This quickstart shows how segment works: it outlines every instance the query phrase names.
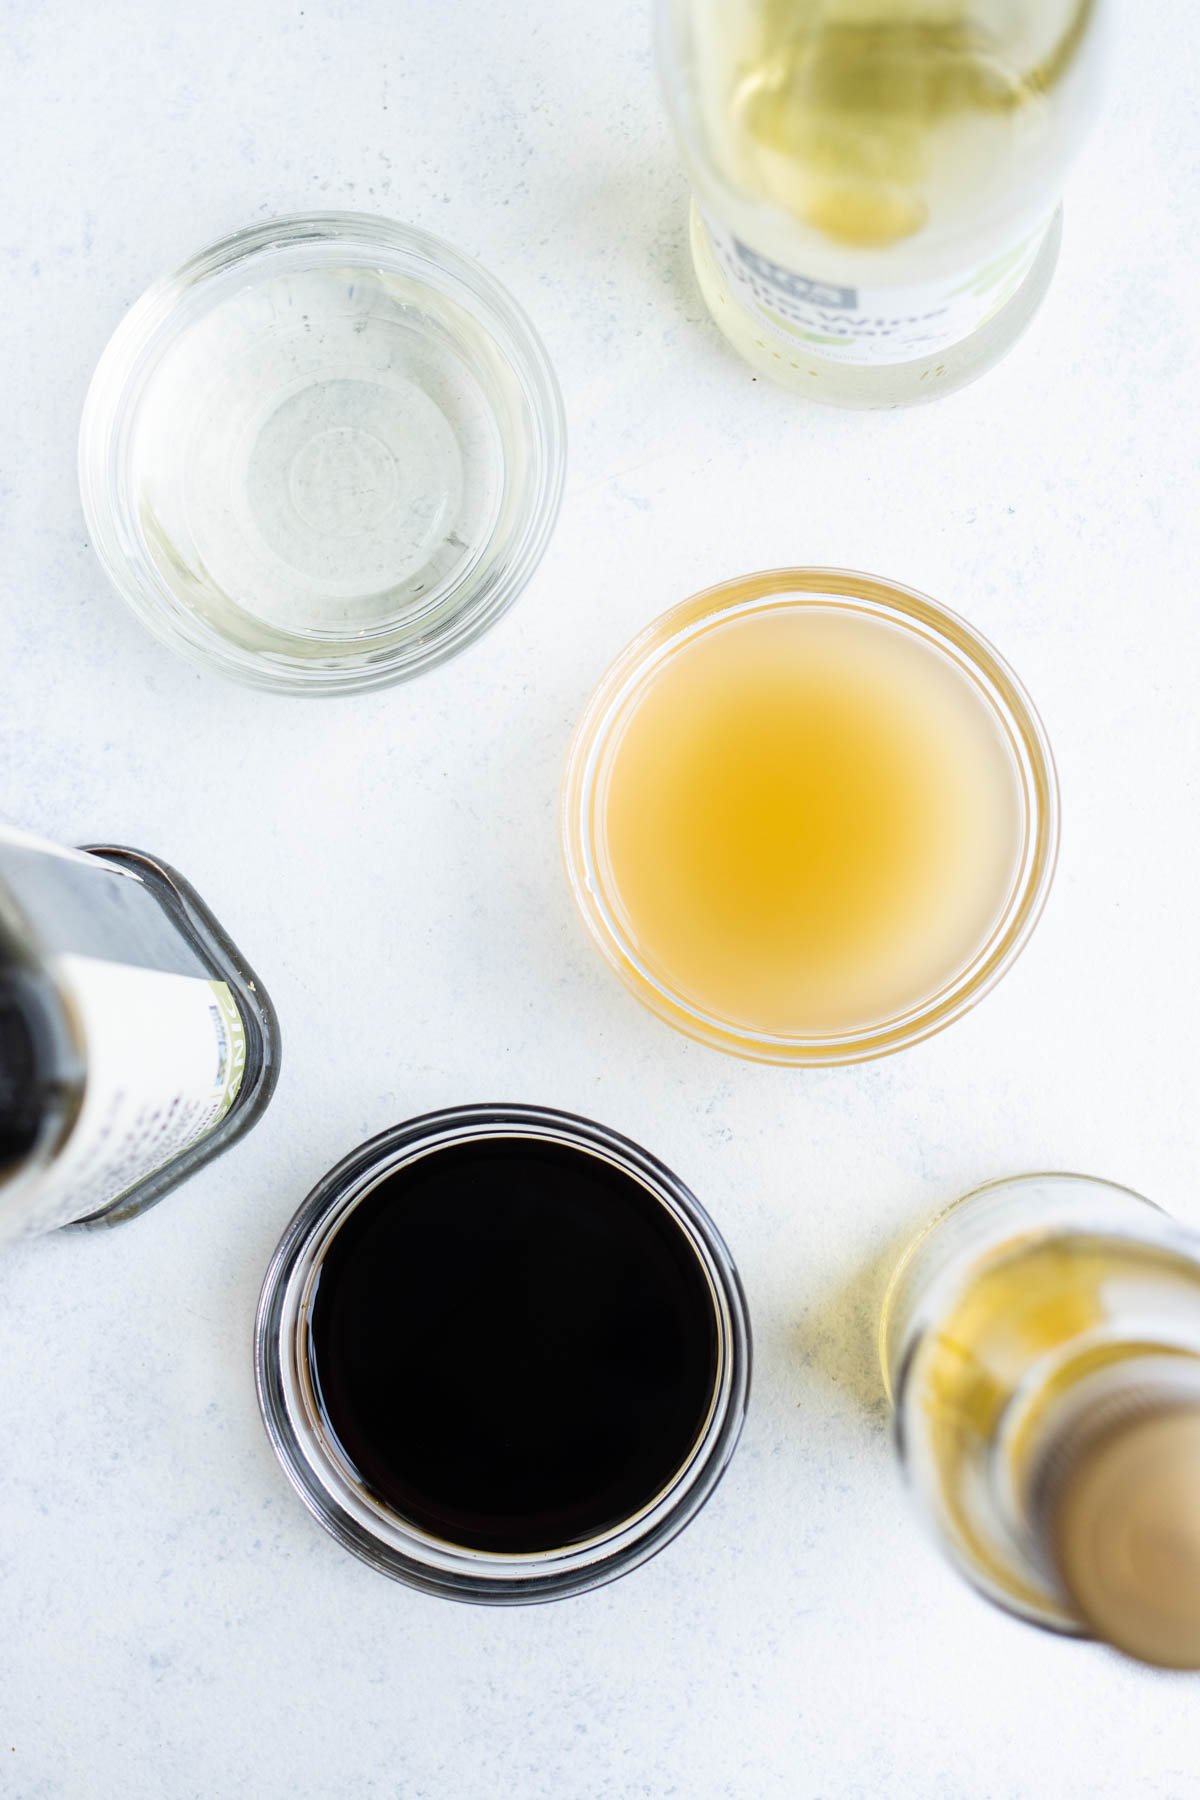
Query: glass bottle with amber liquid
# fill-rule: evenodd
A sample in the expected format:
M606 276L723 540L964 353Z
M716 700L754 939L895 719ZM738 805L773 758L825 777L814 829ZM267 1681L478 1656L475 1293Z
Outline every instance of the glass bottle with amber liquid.
M712 314L731 343L755 368L816 399L851 406L892 406L933 398L975 378L1007 352L1038 309L1053 276L1061 235L1059 200L1067 170L1093 112L1100 78L1106 0L659 0L659 50L664 90L694 190L690 240L699 283Z
M1131 1190L1075 1175L1042 1175L995 1182L950 1209L912 1246L894 1275L884 1309L880 1344L901 1461L914 1495L945 1551L977 1589L1022 1618L1062 1632L1098 1638L1151 1665L1200 1669L1200 1240Z

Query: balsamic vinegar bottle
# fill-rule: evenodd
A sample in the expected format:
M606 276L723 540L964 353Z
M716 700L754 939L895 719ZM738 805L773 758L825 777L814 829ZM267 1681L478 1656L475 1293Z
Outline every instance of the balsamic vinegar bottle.
M884 1311L881 1345L902 1464L915 1497L946 1553L977 1588L1018 1616L1063 1632L1096 1637L1146 1663L1180 1669L1200 1669L1200 1240L1132 1191L1078 1176L1044 1175L997 1182L953 1206L912 1246L893 1278Z
M275 1012L263 987L193 888L170 867L138 851L117 847L72 851L0 827L0 1240L50 1230L69 1223L112 1224L141 1212L250 1128L265 1110L277 1078L280 1044Z

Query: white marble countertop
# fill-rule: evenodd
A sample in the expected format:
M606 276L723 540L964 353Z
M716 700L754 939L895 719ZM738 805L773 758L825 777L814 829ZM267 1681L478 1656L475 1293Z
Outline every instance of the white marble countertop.
M879 1282L897 1243L933 1210L984 1178L1033 1166L1077 1167L1127 1182L1200 1225L1200 987L1195 442L1196 23L1187 0L1130 9L1111 109L1072 182L1058 281L1034 330L999 372L932 409L882 416L811 411L741 367L703 315L685 258L685 186L656 100L643 4L486 0L212 0L185 8L144 0L5 0L0 6L3 636L0 812L58 841L126 840L166 856L197 884L269 982L285 1024L284 1074L271 1112L247 1142L135 1225L22 1245L0 1269L0 1793L16 1800L361 1800L793 1800L1191 1797L1200 1785L1200 1687L1022 1627L974 1597L943 1565L908 1510L892 1461L873 1345ZM1044 922L1016 970L976 1012L933 1041L876 1065L811 1074L746 1066L673 1036L625 995L584 940L559 869L554 794L572 720L609 657L651 616L712 579L794 560L877 569L947 600L997 642L1030 686L1056 744L1064 795L1063 862ZM315 1179L353 1143L402 1117L441 1104L497 1097L560 1105L610 1122L668 1160L714 1213L740 1263L756 1325L756 1382L743 1443L715 1500L666 1554L617 1585L559 1606L501 1611L442 1604L389 1583L346 1555L308 1519L277 1466L255 1409L249 1337L260 1278L282 1226ZM572 434L566 502L550 554L512 613L470 652L417 684L359 699L310 703L262 696L199 673L157 646L109 591L85 540L73 472L78 414L92 364L124 309L155 275L250 219L313 207L373 208L445 234L503 279L534 316L560 372Z

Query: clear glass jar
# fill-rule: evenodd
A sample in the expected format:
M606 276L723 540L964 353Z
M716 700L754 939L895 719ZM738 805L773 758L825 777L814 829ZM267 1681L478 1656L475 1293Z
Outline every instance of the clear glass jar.
M1097 102L1107 6L1094 0L659 0L659 59L665 94L695 192L690 234L697 277L713 317L733 345L756 369L814 399L847 406L893 406L936 398L983 373L1015 343L1048 291L1062 238L1059 193Z
M893 1276L883 1309L879 1345L900 1459L915 1502L947 1556L980 1593L1023 1619L1071 1635L1098 1636L1146 1662L1193 1669L1200 1659L1200 1239L1130 1189L1075 1174L1040 1174L995 1181L955 1204L915 1240Z
M563 408L553 371L529 321L502 287L475 263L432 235L369 215L336 213L276 219L216 243L150 289L122 321L100 360L83 409L79 457L81 495L92 542L115 587L157 637L195 662L260 687L308 695L380 687L431 668L473 641L501 616L527 582L545 550L560 505L565 461Z
M266 989L193 887L168 865L143 852L113 845L73 852L6 828L0 831L0 1239L48 1231L67 1224L113 1225L143 1212L251 1129L268 1105L278 1079L280 1028Z
M308 1510L341 1544L381 1572L423 1591L453 1599L491 1604L520 1604L568 1597L611 1581L655 1555L683 1529L712 1494L737 1444L748 1396L751 1361L750 1322L737 1271L717 1229L687 1187L655 1158L618 1134L594 1122L543 1107L479 1105L428 1114L386 1131L353 1151L317 1185L290 1223L268 1269L258 1309L255 1349L259 1399L266 1427L283 1468ZM330 1430L321 1404L311 1346L313 1308L327 1250L358 1204L398 1171L447 1149L500 1138L533 1139L582 1152L627 1174L659 1203L685 1236L710 1289L716 1328L716 1381L706 1419L688 1457L653 1502L600 1536L531 1554L496 1554L465 1547L418 1528L382 1501L349 1463Z
M1050 747L1037 713L1012 670L969 624L928 598L887 580L847 571L797 568L771 571L718 584L663 615L630 643L605 675L586 707L568 757L561 800L561 828L568 879L587 929L605 959L640 1001L678 1030L720 1049L761 1061L798 1064L851 1063L904 1048L947 1026L980 1000L1010 968L1035 927L1050 888L1057 854L1058 790ZM697 984L690 987L644 930L621 884L610 846L614 767L660 683L698 649L712 646L712 693L680 704L681 730L693 738L706 726L707 711L728 705L736 687L726 645L746 624L777 618L870 628L909 658L900 687L919 661L954 690L951 704L990 734L1011 789L1013 823L1001 864L991 873L982 925L949 967L930 961L927 984L896 1004L857 997L858 1018L854 1025L776 1028L706 1003ZM768 804L767 776L751 769L736 796L727 852L714 818L704 819L703 831L728 864L745 860L753 847L744 825ZM662 820L646 855L661 865L670 820ZM884 952L891 957L894 920L885 915L879 925ZM947 764L963 740L953 735L933 752ZM878 680L874 698L887 704L897 683ZM943 707L945 694L914 688L916 711L927 692ZM677 747L664 740L657 762L668 765ZM788 700L799 715L812 695ZM872 883L872 870L860 870L859 889ZM849 811L843 823L852 835L859 829ZM715 915L725 897L716 893L710 901ZM847 961L846 979L858 980L854 965ZM874 729L874 718L864 709L863 726Z

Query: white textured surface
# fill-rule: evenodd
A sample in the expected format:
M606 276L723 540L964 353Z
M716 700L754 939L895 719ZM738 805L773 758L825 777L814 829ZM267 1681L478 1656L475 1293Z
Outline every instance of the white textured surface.
M2 812L63 842L109 836L163 853L195 881L268 979L285 1022L286 1062L274 1109L246 1144L140 1222L106 1236L50 1238L7 1256L0 1273L0 1793L18 1800L360 1800L717 1800L1189 1797L1198 1791L1197 1687L1025 1629L975 1599L942 1565L908 1513L892 1467L872 1347L879 1278L894 1245L933 1209L984 1177L1033 1165L1078 1166L1131 1183L1200 1224L1197 613L1193 524L1196 28L1188 0L1130 9L1114 107L1073 182L1058 284L1032 334L999 372L935 409L888 416L828 415L750 379L700 313L684 251L684 186L656 104L641 4L491 0L209 0L184 7L148 0L5 0L0 298L4 315ZM677 1039L628 999L583 940L558 867L554 790L573 718L607 660L648 617L713 578L797 559L876 568L948 600L994 638L1029 683L1057 747L1066 805L1061 875L1034 945L998 992L949 1033L886 1063L813 1075L743 1066ZM621 1584L557 1607L490 1613L418 1597L361 1568L310 1522L277 1469L255 1410L248 1343L259 1279L279 1230L317 1175L359 1138L422 1108L491 1096L554 1103L600 1116L666 1157L717 1215L743 1270L758 1334L755 1390L742 1446L713 1504L665 1555ZM534 315L560 371L573 436L566 505L549 557L513 613L469 654L415 685L357 701L264 699L203 676L156 646L108 591L86 545L75 492L73 439L88 372L120 314L153 276L243 221L311 206L373 207L444 233L503 278Z

